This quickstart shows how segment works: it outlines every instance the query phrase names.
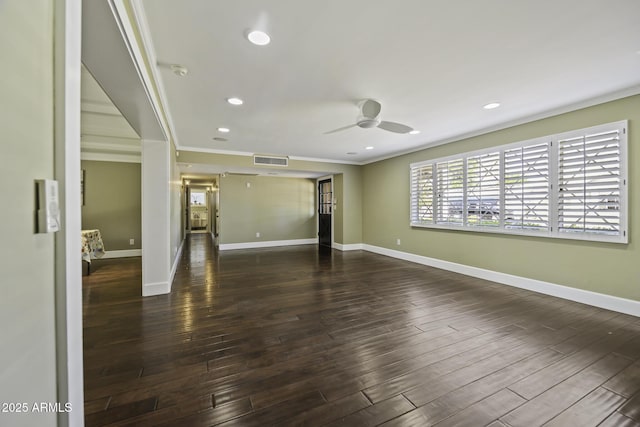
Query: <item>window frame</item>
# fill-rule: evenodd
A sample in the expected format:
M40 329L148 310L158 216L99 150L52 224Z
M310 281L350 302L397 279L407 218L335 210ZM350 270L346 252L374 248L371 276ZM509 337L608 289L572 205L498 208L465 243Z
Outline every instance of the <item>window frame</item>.
M539 237L574 240L628 244L629 240L628 225L628 120L618 121L497 146L411 163L409 167L409 211L410 228L424 228ZM608 234L591 231L561 232L559 225L559 205L560 201L559 162L559 141L582 136L617 130L619 138L619 229L618 234ZM548 177L548 227L535 230L523 228L506 228L505 219L505 151L547 143ZM468 223L468 198L469 194L468 183L468 159L489 154L499 152L499 207L500 211L497 226L472 224ZM462 210L462 224L437 223L440 214L437 209L438 197L437 164L461 160L463 165ZM432 221L417 221L419 209L418 201L420 197L418 187L413 179L415 170L430 165L432 169L431 180L432 198L431 207Z

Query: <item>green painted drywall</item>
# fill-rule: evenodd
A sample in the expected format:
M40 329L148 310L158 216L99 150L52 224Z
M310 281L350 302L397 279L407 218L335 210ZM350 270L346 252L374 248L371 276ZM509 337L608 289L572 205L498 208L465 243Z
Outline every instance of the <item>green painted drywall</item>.
M336 198L337 207L334 213L334 237L336 242L342 244L362 243L362 166L320 162L297 160L291 159L287 170L294 171L302 171L321 172L325 175L334 175L334 194ZM219 166L254 167L252 157L246 156L180 151L179 161L183 163L198 164L206 164ZM273 167L274 172L278 172L281 168Z
M640 199L637 195L640 187L640 174L637 167L640 163L640 99L639 95L544 119L379 162L366 165L363 169L363 231L364 243L443 260L635 300L640 300L640 214ZM629 169L629 244L615 244L442 230L411 228L409 224L409 163L456 154L615 121L629 119L628 139ZM396 245L397 238L401 239L401 246Z
M106 251L141 249L141 165L137 163L128 163L97 161L82 161L81 166L84 171L84 204L82 208L82 229L100 229ZM129 244L129 239L134 239L134 245Z
M4 64L12 64L3 70L0 80L0 124L3 156L0 171L0 193L4 197L0 225L0 328L0 402L9 403L57 402L56 381L56 346L54 276L54 233L38 234L34 232L35 187L34 180L54 177L54 113L54 81L53 68L54 2L50 0L6 0L0 2L0 56ZM0 413L0 426L56 426L56 414L20 414Z
M316 223L315 180L298 178L285 178L232 175L221 178L219 187L220 199L220 244L303 239L315 238L317 232ZM255 236L259 231L260 237Z
M350 244L362 242L362 190L363 186L362 177L362 168L356 170L348 174L342 174L343 181L342 186L343 192L342 196L337 198L338 203L342 204L343 210L342 214L343 222L343 241L337 243Z

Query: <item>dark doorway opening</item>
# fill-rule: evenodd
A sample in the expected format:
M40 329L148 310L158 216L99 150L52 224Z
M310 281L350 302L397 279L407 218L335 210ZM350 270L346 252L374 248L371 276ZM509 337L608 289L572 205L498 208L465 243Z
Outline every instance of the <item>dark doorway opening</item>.
M320 180L318 184L318 242L321 247L327 247L331 248L332 244L332 209L333 205L332 198L332 180L330 179Z

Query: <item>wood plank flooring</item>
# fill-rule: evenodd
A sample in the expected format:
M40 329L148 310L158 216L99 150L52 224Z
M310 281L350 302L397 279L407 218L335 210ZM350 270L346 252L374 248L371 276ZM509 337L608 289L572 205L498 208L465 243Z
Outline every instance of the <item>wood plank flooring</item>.
M170 295L141 298L141 267L139 258L95 260L91 276L84 276L84 345L86 426L151 426L378 426L633 426L640 427L640 319L362 251L322 251L310 246L217 252L208 234L188 236Z

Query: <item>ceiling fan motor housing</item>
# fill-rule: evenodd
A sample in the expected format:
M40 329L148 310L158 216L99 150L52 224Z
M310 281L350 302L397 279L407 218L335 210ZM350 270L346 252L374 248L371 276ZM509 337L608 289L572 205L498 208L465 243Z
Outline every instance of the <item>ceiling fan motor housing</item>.
M359 119L358 117L357 125L362 128L371 128L376 127L380 124L380 120L381 119L377 118L360 117Z

